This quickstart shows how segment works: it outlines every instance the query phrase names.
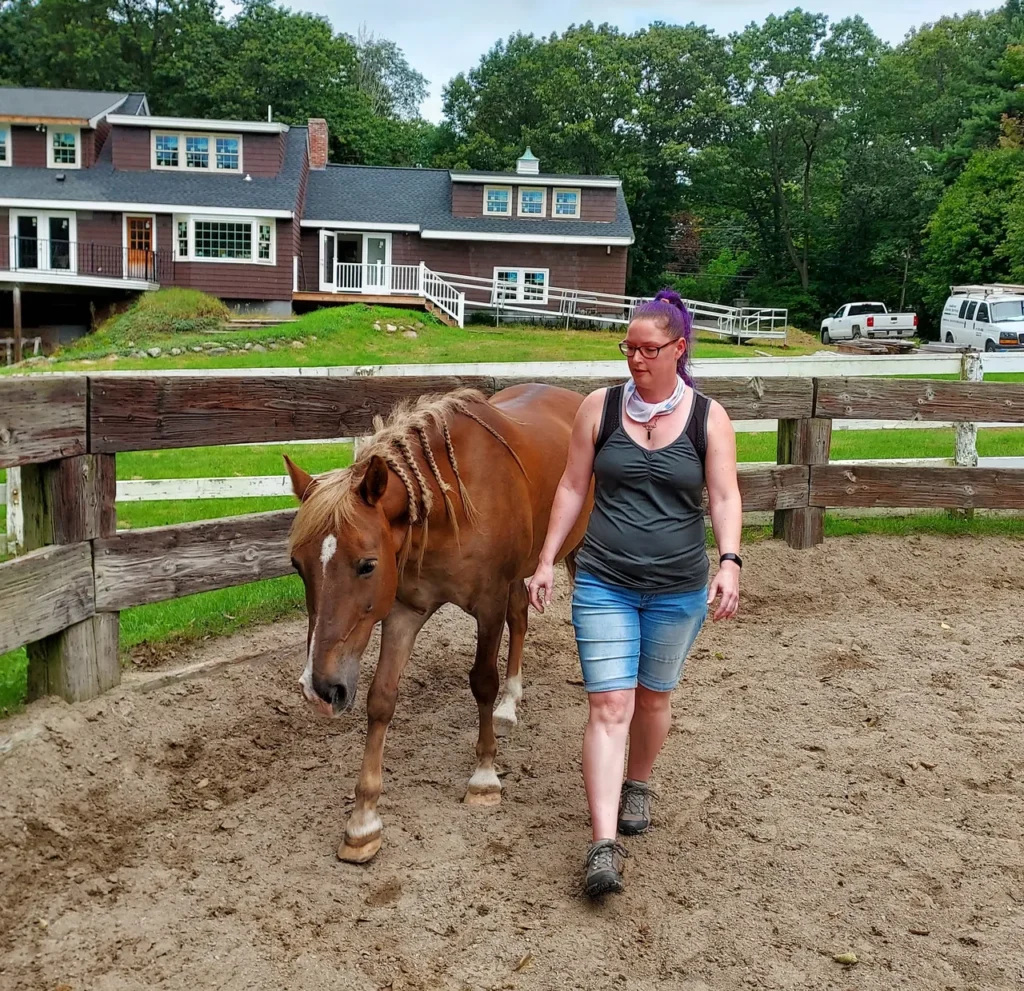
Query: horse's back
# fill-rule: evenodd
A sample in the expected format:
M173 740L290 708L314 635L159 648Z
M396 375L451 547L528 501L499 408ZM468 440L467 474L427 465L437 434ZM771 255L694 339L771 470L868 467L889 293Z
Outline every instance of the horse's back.
M575 391L537 382L514 385L496 393L490 398L490 403L516 421L532 426L539 425L554 426L559 423L565 424L571 429L576 413L584 397Z

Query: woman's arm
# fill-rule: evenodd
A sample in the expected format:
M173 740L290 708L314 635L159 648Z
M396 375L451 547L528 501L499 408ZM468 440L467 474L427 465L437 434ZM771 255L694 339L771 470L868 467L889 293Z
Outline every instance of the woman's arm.
M601 389L587 396L579 407L574 421L566 465L555 493L545 539L535 572L528 584L530 603L542 613L553 586L553 568L555 559L566 538L579 517L591 485L595 447L596 432L603 407L606 390Z
M708 443L705 462L705 475L712 526L719 554L739 552L742 529L742 503L738 485L735 432L729 416L718 402L712 401L708 418ZM734 562L728 561L721 564L709 590L709 605L720 595L721 599L713 617L715 621L734 617L738 609L740 567Z

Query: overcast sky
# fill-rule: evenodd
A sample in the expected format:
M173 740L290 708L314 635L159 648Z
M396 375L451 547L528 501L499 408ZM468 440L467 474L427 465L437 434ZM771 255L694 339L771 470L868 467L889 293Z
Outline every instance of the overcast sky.
M410 63L430 81L430 94L422 112L429 120L441 119L441 88L458 72L470 69L496 40L517 31L542 35L561 31L576 22L610 23L630 32L658 20L676 24L703 23L723 34L797 6L826 14L834 21L859 12L881 37L891 43L899 42L910 28L945 15L1001 6L999 0L977 3L954 0L794 0L788 3L765 0L674 0L620 0L614 3L603 0L508 0L498 3L464 0L377 0L365 7L345 5L343 14L332 0L287 0L285 5L329 16L335 29L355 36L361 20L372 33L392 39L403 49Z

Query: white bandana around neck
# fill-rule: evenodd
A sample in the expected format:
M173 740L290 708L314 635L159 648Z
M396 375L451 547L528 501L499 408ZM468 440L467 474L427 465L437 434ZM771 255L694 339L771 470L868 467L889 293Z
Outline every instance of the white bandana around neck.
M625 411L633 420L647 427L649 437L654 423L659 417L669 414L679 405L685 394L686 387L682 378L677 375L676 387L671 395L666 399L657 403L648 403L642 399L638 392L634 381L631 377L625 384Z

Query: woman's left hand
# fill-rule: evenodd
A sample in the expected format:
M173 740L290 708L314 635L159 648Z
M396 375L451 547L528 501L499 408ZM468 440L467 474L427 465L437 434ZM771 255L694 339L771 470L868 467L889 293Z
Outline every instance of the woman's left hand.
M710 608L716 598L721 597L713 616L714 621L733 618L737 615L739 600L739 586L740 568L730 560L722 563L709 588L708 604Z

